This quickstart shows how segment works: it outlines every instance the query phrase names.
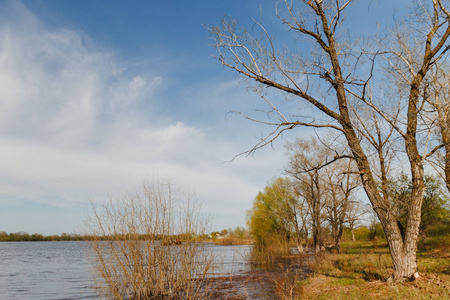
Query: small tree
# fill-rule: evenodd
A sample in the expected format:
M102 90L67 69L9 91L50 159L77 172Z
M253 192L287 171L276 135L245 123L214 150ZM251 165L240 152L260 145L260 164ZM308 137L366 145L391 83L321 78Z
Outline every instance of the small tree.
M293 208L295 204L295 200L292 187L288 178L277 178L269 185L264 188L264 191L260 192L254 200L252 209L247 212L248 227L255 240L255 247L253 247L250 259L254 264L272 264L275 258L289 253L289 246L288 242L291 237L297 237L296 241L298 242L298 236L292 226L294 223L292 218L295 218Z
M248 218L248 224L251 233L257 244L264 245L268 243L271 239L279 237L287 239L290 233L289 226L289 221L287 218L287 213L281 210L286 208L284 205L284 197L280 191L285 187L283 179L279 178L274 180L272 184L266 186L263 192L259 192L253 203L253 206L251 210L247 212Z

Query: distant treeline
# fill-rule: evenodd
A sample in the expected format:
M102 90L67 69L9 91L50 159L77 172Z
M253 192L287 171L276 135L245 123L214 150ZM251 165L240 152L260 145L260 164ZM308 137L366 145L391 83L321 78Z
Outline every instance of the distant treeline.
M74 234L68 234L64 233L60 235L53 235L45 236L41 234L36 233L32 234L28 234L27 232L8 233L4 231L0 231L0 241L73 241L84 240L88 238L88 237L82 235Z
M5 241L5 242L10 241L70 241L93 240L126 240L130 239L129 235L117 236L113 237L109 236L96 236L73 234L68 234L64 233L60 235L52 235L46 236L37 233L33 234L29 234L26 232L8 233L4 231L0 231L0 242ZM208 239L208 235L204 235L184 234L167 236L151 235L140 235L134 234L131 239L144 240L178 240L182 241L187 240L194 238L198 240L204 240Z

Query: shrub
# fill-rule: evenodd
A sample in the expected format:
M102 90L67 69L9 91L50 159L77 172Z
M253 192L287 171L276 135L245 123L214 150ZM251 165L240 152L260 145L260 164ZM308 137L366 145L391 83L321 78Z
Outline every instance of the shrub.
M163 184L158 181L155 185L145 184L141 193L132 194L115 200L110 198L108 202L99 208L93 205L93 214L86 222L86 229L93 238L89 242L88 254L94 266L101 293L109 298L122 299L153 299L157 298L184 299L204 299L208 291L204 284L208 272L212 266L213 257L211 251L206 245L195 238L196 234L205 234L207 222L200 216L199 207L192 196L183 194L180 190L174 190L170 184ZM182 241L173 237L182 237Z
M370 231L369 228L365 227L366 226L362 226L354 230L355 238L357 240L364 240L369 239L369 235Z

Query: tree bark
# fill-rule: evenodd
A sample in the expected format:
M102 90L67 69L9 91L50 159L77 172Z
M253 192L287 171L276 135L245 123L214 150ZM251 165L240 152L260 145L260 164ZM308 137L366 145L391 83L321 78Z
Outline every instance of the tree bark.
M450 114L449 112L446 121L444 124L440 124L441 130L441 134L444 144L445 149L444 168L445 179L447 188L450 193L450 131Z

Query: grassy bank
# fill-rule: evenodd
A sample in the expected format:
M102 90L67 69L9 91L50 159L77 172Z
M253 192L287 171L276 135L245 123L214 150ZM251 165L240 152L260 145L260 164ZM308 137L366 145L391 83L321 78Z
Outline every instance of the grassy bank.
M450 235L429 238L425 243L421 242L418 249L418 266L421 278L413 282L396 284L388 283L384 281L392 272L392 265L387 244L383 240L373 241L367 241L347 242L343 244L343 254L325 253L320 255L316 261L310 267L311 272L306 280L297 283L299 294L296 298L303 299L450 299Z

